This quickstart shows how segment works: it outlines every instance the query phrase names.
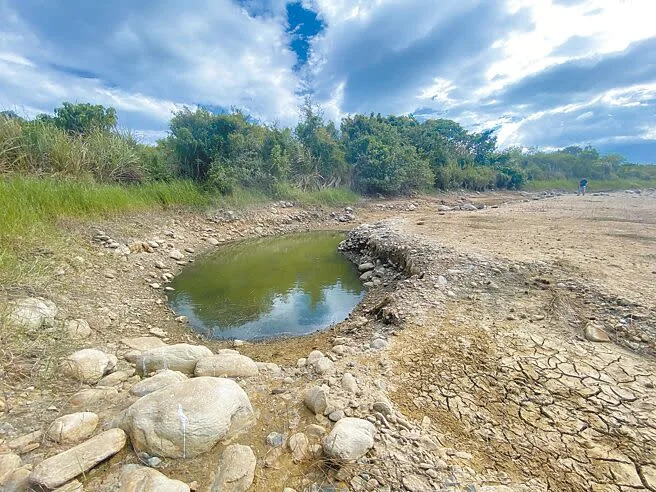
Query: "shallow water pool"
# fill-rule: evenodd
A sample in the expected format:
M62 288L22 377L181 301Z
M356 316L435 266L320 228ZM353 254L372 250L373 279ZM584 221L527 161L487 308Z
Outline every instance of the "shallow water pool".
M197 259L195 263L185 268L175 279L172 285L176 290L169 295L170 304L176 313L187 316L192 328L209 338L253 340L282 336L302 335L323 329L346 318L363 296L363 289L356 268L336 250L344 235L336 232L310 232L244 241L224 246L209 255Z

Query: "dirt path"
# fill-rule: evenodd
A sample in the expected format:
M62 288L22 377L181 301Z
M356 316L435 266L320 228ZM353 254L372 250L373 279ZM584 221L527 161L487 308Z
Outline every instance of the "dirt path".
M209 342L198 337L167 308L162 274L175 274L184 263L226 241L302 230L349 229L360 223L376 224L353 231L345 248L356 262L378 262L371 291L348 320L325 332L302 338L239 346L238 351L256 360L279 366L239 380L256 410L256 423L232 441L251 446L258 461L252 490L328 490L327 485L356 490L583 490L606 491L656 490L656 319L656 195L652 193L549 197L511 194L449 195L409 200L369 202L356 209L354 222L338 222L344 211L270 207L238 213L223 211L205 215L165 214L108 220L100 224L69 223L70 249L52 257L56 275L29 290L11 289L6 300L28 293L55 301L61 320L85 318L93 329L89 338L73 339L57 328L27 333L2 330L2 415L0 419L0 451L18 452L27 469L66 448L37 435L23 450L11 446L17 437L45 429L54 418L74 410L78 391L88 387L59 376L59 359L80 348L93 347L119 356L119 369L130 371L122 338L156 335L168 344L183 342L206 345L214 352L232 345L228 342ZM376 442L367 455L350 464L326 461L310 426L318 424L328 431L339 416L357 417L376 423ZM196 459L166 459L158 469L168 476L205 489L213 479L225 443ZM140 461L128 448L84 476L84 490L114 490L122 465ZM84 406L100 415L102 429L111 427L118 414L136 400L128 393L138 376L119 383L113 397ZM274 431L286 435L306 433L312 456L299 461L266 445L266 436ZM302 402L307 389L320 385L329 393L331 417L310 413ZM333 362L330 371L322 374L301 360L318 348ZM589 323L609 334L611 343L589 342L583 334ZM475 211L437 211L464 203L487 206ZM357 392L346 391L345 373L355 377ZM105 235L123 247L107 248L97 239ZM186 257L177 264L168 253L175 248ZM151 241L155 246L150 253L134 244ZM133 245L132 254L119 254L127 245Z

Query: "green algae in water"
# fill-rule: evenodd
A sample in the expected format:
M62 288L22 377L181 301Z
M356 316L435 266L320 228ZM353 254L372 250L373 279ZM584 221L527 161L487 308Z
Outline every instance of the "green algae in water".
M307 334L327 327L345 319L363 296L363 288L356 268L336 250L344 235L333 232L313 232L245 241L228 245L186 267L174 280L173 286L176 290L169 297L171 306L176 313L187 316L192 327L209 338L250 340Z

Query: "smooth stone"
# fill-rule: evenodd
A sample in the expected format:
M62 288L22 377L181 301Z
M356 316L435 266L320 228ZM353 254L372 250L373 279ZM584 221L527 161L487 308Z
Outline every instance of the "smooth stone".
M370 344L371 348L375 349L376 350L380 350L385 348L388 346L388 342L386 340L379 338L377 338Z
M248 377L257 376L259 372L258 367L254 361L248 357L238 354L223 354L213 355L199 359L194 371L194 376L235 377Z
M71 443L80 441L86 439L94 432L98 425L99 421L98 415L92 412L79 412L71 414L65 415L56 419L50 426L45 435L51 440L58 443Z
M97 386L102 387L110 387L117 386L126 381L135 374L134 368L129 370L119 371L109 374L98 381Z
M62 372L67 375L82 382L89 384L97 383L104 375L112 371L115 367L118 361L116 357L112 354L107 354L99 350L93 349L83 349L73 353L64 359L60 365Z
M256 464L256 458L251 448L247 446L236 444L231 444L225 448L221 456L210 492L243 492L249 489L253 482Z
M167 346L167 344L157 337L149 336L142 336L144 337L123 338L120 342L132 349L137 350L141 352L153 349Z
M29 297L11 302L12 307L6 319L9 325L21 327L27 330L37 330L43 326L54 327L55 317L58 313L58 309L52 301L36 297Z
M217 443L250 423L253 412L248 396L234 380L210 377L198 377L176 383L142 397L133 404L125 411L120 425L128 434L135 451L144 452L151 456L178 458L191 458L208 451Z
M74 408L86 409L98 405L103 402L115 399L118 395L118 389L114 387L101 387L97 388L88 388L80 391L72 396L69 401L69 405Z
M85 442L45 460L37 465L30 475L30 481L33 485L53 489L62 485L79 475L86 472L109 457L119 452L126 445L126 435L123 430L114 428L101 433Z
M329 358L324 356L320 358L313 363L313 367L318 374L332 374L335 370L333 361Z
M181 344L167 346L148 350L138 356L136 362L136 369L141 375L146 374L163 369L168 369L181 372L185 374L193 374L198 360L213 355L210 349L204 346L199 345Z
M375 266L373 263L369 262L366 262L359 265L358 266L358 270L361 272L365 272L371 270L373 270Z
M316 415L323 415L328 405L327 392L322 388L318 386L313 386L306 394L304 400L305 405Z
M592 323L588 323L585 328L584 333L586 339L593 342L610 342L611 340L607 332L600 327Z
M284 439L285 439L283 434L276 432L272 432L268 434L266 438L266 442L269 446L276 447L282 446L284 443Z
M159 371L152 376L142 380L137 383L131 388L130 393L136 396L144 396L171 385L187 380L189 378L181 372L165 369Z
M339 420L328 435L323 440L323 450L328 457L335 459L347 461L354 461L365 455L374 445L375 426L370 422L362 419L350 417L346 417Z
M324 355L321 351L315 350L313 350L308 356L306 359L306 363L312 365L321 358L325 356Z
M184 254L177 249L171 249L171 251L169 253L169 257L177 261L184 259Z
M155 469L134 464L129 464L122 467L119 478L119 488L120 492L189 492L191 487L180 481L171 479Z
M342 388L346 391L351 393L355 393L358 391L358 387L356 379L352 374L347 372L342 376L341 383Z

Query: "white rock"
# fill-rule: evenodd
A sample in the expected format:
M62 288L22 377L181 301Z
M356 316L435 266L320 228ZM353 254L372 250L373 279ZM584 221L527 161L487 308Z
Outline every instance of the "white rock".
M167 346L167 344L157 337L151 336L142 336L144 337L124 338L120 341L130 348L141 352L153 349Z
M196 456L211 449L216 443L243 427L250 421L253 411L247 395L237 383L229 379L209 377L198 377L171 385L142 397L126 410L120 426L128 433L135 451L144 452L152 456L180 458Z
M88 322L84 319L74 319L66 321L64 326L67 333L70 337L75 338L86 338L91 335L92 331Z
M129 464L122 467L119 479L119 487L120 492L190 492L189 486L181 481L170 479L160 472L154 469L134 464Z
M117 359L115 355L105 353L99 350L93 349L83 349L73 353L62 361L60 366L63 373L69 376L89 384L97 383L104 375L112 371L115 367L117 363Z
M180 372L165 369L157 372L156 374L137 383L131 388L130 393L136 396L144 396L168 386L174 384L187 380L187 376Z
M92 468L109 457L117 453L126 445L126 434L120 429L110 429L94 437L83 443L45 460L37 465L30 475L30 481L34 486L49 489L53 489L62 485Z
M213 355L210 349L204 346L185 344L175 344L145 351L138 356L135 363L137 371L141 374L146 374L163 369L168 369L182 372L186 374L193 374L195 368L198 360Z
M318 374L331 374L335 371L335 367L333 361L326 356L320 358L313 363L313 367Z
M355 378L352 374L347 372L343 376L341 380L341 385L344 390L351 393L355 393L358 391L358 387L357 382Z
M249 489L254 479L254 475L256 464L256 458L250 447L237 444L233 444L226 447L221 456L216 475L211 487L210 492L243 492Z
M194 376L235 377L246 377L257 376L259 371L255 362L248 357L239 354L225 353L200 358L196 366L194 372Z
M274 363L260 362L256 362L256 366L258 367L259 371L266 372L268 372L275 375L279 375L282 374L282 370L279 365L278 365Z
M375 349L376 350L381 350L387 347L388 343L387 341L381 338L377 338L370 344L371 348Z
M308 356L306 360L307 364L311 365L321 358L325 356L324 355L321 351L315 350L314 349Z
M98 415L92 412L80 412L66 415L56 419L50 426L47 431L46 435L49 439L58 443L71 443L80 441L89 438L98 426L99 420Z
M369 449L373 447L374 441L375 427L371 422L357 418L347 417L341 419L337 422L332 430L323 440L323 449L326 455L334 459L349 461L356 460L366 454Z
M172 249L169 254L170 258L171 258L177 261L184 259L184 254L182 253L177 249Z
M3 485L9 478L15 470L21 466L21 458L17 454L9 453L4 454L0 454L0 485Z
M313 412L318 415L323 415L328 405L327 392L323 388L318 386L313 386L306 394L304 400L305 405Z
M34 297L30 297L11 302L11 309L6 320L10 325L19 326L28 330L35 330L45 326L53 326L55 317L58 313L58 309L52 301L41 298Z

